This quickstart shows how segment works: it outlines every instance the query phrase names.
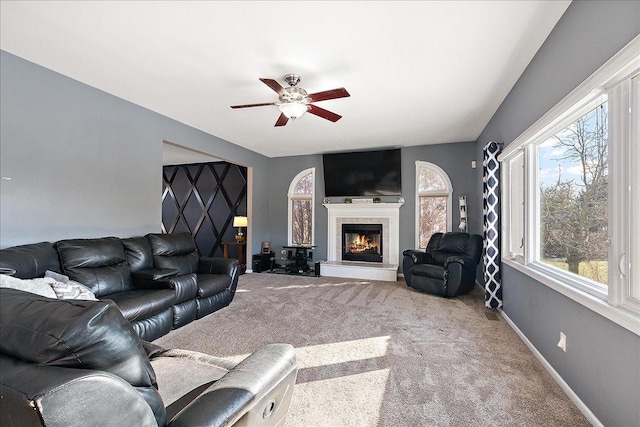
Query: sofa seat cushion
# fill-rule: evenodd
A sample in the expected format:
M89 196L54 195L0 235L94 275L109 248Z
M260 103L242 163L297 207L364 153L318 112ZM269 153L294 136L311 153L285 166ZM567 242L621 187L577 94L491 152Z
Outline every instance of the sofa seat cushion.
M231 284L232 279L229 275L223 274L197 274L198 292L198 297L209 297L217 294L228 288Z
M413 276L417 276L430 278L444 280L444 272L445 270L443 266L431 264L417 264L412 266L411 273Z
M176 292L171 289L154 289L152 290L137 290L121 292L104 296L103 299L109 299L115 302L125 318L130 321L145 319L166 309L177 303Z

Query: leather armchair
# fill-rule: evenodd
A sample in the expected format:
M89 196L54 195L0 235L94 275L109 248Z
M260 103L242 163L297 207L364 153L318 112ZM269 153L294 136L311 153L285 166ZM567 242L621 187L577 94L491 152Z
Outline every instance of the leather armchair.
M142 341L114 303L109 301L57 300L13 289L0 288L0 419L0 425L41 426L86 426L91 425L114 426L273 426L282 424L290 404L297 372L293 347L287 344L270 344L258 350L237 365L231 361L205 354L183 350L170 350Z
M473 234L453 232L449 233L434 233L430 239L425 252L410 250L403 251L403 272L407 285L417 290L445 297L453 297L471 291L475 285L476 271L480 261L482 250L482 236Z

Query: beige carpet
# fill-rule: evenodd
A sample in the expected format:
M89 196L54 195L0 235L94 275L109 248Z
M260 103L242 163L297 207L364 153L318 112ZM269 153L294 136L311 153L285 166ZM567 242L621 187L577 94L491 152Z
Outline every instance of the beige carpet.
M313 278L262 273L241 275L236 296L230 306L158 339L155 343L170 348L183 348L240 360L266 343L285 342L295 346L300 369L286 425L330 427L347 426L588 426L587 421L499 314L484 308L481 290L455 299L445 299L410 290L403 282L378 282L323 277Z

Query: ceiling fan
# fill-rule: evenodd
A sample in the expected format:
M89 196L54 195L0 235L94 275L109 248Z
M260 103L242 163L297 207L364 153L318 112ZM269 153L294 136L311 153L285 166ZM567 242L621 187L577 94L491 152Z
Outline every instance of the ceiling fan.
M272 105L278 106L281 113L275 124L276 127L286 125L289 119L294 120L300 117L306 112L313 114L333 122L339 120L342 116L321 108L313 104L316 102L345 97L349 97L350 95L345 88L340 88L309 94L302 88L297 86L301 79L299 75L293 74L289 74L283 77L290 87L285 88L279 84L276 80L261 78L259 79L279 95L279 102L272 102L231 106L232 109Z

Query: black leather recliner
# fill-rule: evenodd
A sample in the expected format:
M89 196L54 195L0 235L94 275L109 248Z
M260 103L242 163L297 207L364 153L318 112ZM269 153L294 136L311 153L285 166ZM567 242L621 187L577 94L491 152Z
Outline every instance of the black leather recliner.
M407 250L403 252L403 273L408 286L417 290L445 297L453 297L471 291L475 285L476 271L480 261L482 252L482 239L480 235L456 232L448 233L434 233L429 241L425 252L413 250Z
M180 275L197 274L196 318L199 319L228 305L233 299L237 286L239 267L237 260L211 257L201 257L198 251L193 238L190 233L164 234L147 234L151 247L155 267L163 269L173 269L178 270Z
M141 340L113 301L63 300L50 298L14 289L0 287L0 425L64 427L81 426L271 426L282 425L290 404L297 373L294 348L288 344L269 344L257 350L237 365L229 360L186 350L166 349Z

